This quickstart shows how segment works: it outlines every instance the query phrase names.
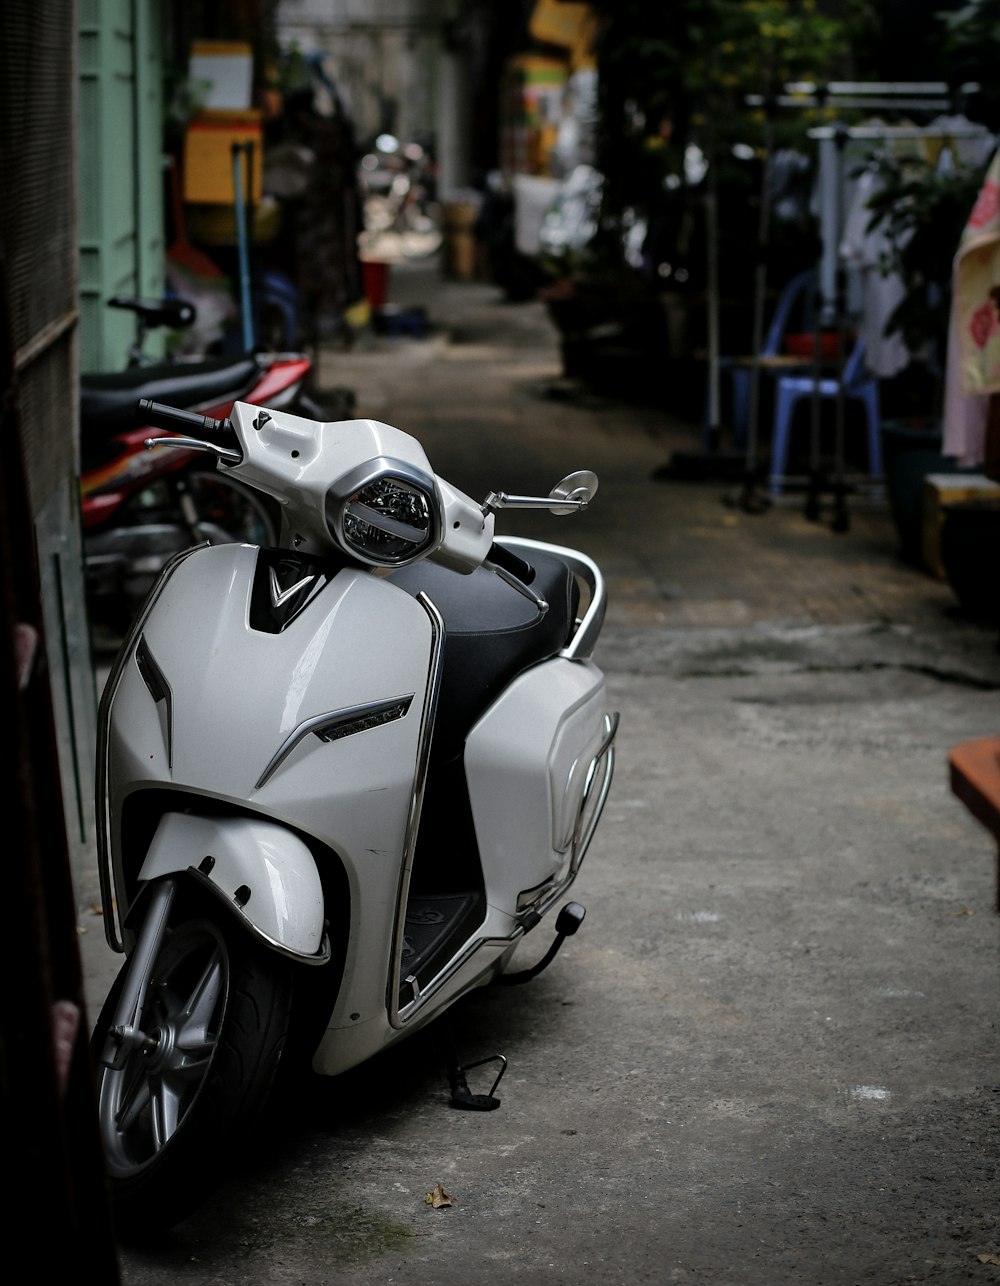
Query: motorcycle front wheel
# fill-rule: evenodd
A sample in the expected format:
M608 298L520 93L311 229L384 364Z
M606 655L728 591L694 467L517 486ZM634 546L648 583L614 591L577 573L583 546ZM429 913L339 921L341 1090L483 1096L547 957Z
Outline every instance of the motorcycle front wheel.
M237 927L207 915L182 919L170 927L140 986L138 1029L118 1067L101 1060L117 1048L111 1031L119 998L128 983L133 959L126 961L100 1013L93 1035L99 1125L115 1220L125 1239L161 1232L192 1212L225 1177L266 1102L287 1039L291 1008L290 964L255 942Z
M181 471L175 479L161 479L138 492L127 504L114 528L89 536L85 545L88 610L92 621L120 636L126 634L165 564L179 551L204 541L215 543L245 542L266 547L276 545L280 523L277 506L239 480L210 468L199 467ZM110 573L102 571L105 563L113 569Z
M265 497L236 479L214 469L194 469L184 478L184 487L193 504L200 535L217 543L242 541L267 547L274 545L277 539L277 520Z

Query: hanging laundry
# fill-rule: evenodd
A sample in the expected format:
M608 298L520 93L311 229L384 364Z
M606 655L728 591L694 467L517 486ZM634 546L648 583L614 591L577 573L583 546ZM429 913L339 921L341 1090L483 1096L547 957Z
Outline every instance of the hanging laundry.
M905 287L899 273L884 274L884 263L890 259L891 245L883 224L870 228L872 213L868 202L880 189L882 182L874 168L867 168L858 176L840 243L840 254L848 268L854 269L859 275L861 291L861 311L860 330L866 342L867 366L871 373L881 378L891 378L907 367L912 359L901 333L886 334L886 328L892 315L904 297Z
M990 166L960 240L955 261L953 317L956 325L960 352L962 385L965 392L977 394L1000 391L1000 318L997 311L997 302L1000 291L1000 149Z
M971 122L965 115L943 115L935 117L925 128L924 154L928 162L942 172L942 153L946 148L952 155L954 164L965 169L978 169L986 165L990 159L996 144L995 137L984 126Z
M948 364L946 368L943 446L945 454L957 457L961 464L974 466L982 463L989 396L1000 391L1000 207L1000 149L995 154L960 239L954 262L952 309L950 321Z

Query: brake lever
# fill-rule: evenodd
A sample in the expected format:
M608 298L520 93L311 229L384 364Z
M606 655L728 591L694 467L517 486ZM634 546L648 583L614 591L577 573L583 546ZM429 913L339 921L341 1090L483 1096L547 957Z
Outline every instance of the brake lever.
M527 585L507 569L487 559L481 565L491 571L512 588L535 605L540 615L544 615L549 609L548 602L538 595Z
M213 453L218 461L227 464L233 465L241 463L243 458L240 452L203 441L199 439L171 435L157 438L145 438L143 445L148 450L160 447L170 447L201 451Z

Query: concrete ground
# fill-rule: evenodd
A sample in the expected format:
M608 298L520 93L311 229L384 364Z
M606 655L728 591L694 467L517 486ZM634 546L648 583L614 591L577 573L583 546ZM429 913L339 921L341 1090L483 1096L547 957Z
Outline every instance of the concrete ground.
M751 515L719 481L667 481L657 474L674 452L698 450L698 430L674 417L669 385L659 406L634 407L566 385L553 330L540 303L506 303L491 285L442 282L434 267L392 271L390 300L426 305L432 328L426 338L360 338L351 350L323 353L321 381L355 388L359 412L414 432L443 476L473 493L544 491L570 469L595 468L602 487L587 513L569 518L507 513L497 528L579 546L604 565L611 597L598 657L621 720L617 774L603 823L572 894L589 909L584 927L529 988L484 990L463 1001L455 1031L466 1062L501 1051L510 1060L496 1113L456 1113L429 1033L342 1078L313 1085L220 1193L155 1246L121 1249L124 1286L426 1284L701 1282L721 1286L1000 1282L1000 944L996 845L949 791L947 751L960 741L995 734L1000 726L998 627L964 619L947 584L899 560L884 500L852 496L848 532L803 517L800 497ZM116 967L92 909L82 910L81 939L94 1017ZM545 926L522 947L527 963L549 944ZM436 1209L425 1199L440 1183L453 1204Z

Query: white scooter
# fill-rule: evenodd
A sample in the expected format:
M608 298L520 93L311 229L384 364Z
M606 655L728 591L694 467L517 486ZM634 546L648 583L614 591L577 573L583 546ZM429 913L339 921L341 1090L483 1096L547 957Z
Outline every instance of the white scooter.
M562 906L549 952L531 969L510 969L517 946L566 893L578 873L611 786L617 716L606 711L604 678L591 658L607 604L604 582L593 560L573 550L523 539L494 539L495 513L508 506L569 513L586 508L598 485L593 473L573 473L543 499L494 492L480 505L435 475L419 443L402 431L368 419L323 423L237 401L227 422L141 401L140 422L187 435L149 442L214 451L218 467L270 497L282 512L279 548L210 543L179 553L164 570L124 641L101 699L98 752L98 843L107 938L126 958L94 1028L99 1123L112 1196L123 1236L162 1229L187 1216L222 1179L284 1066L296 1060L319 1075L341 1074L430 1022L471 989L493 981L522 981L542 970L585 914L576 902ZM455 1107L493 1109L504 1060L488 1094L474 1094L456 1057L448 1072Z

